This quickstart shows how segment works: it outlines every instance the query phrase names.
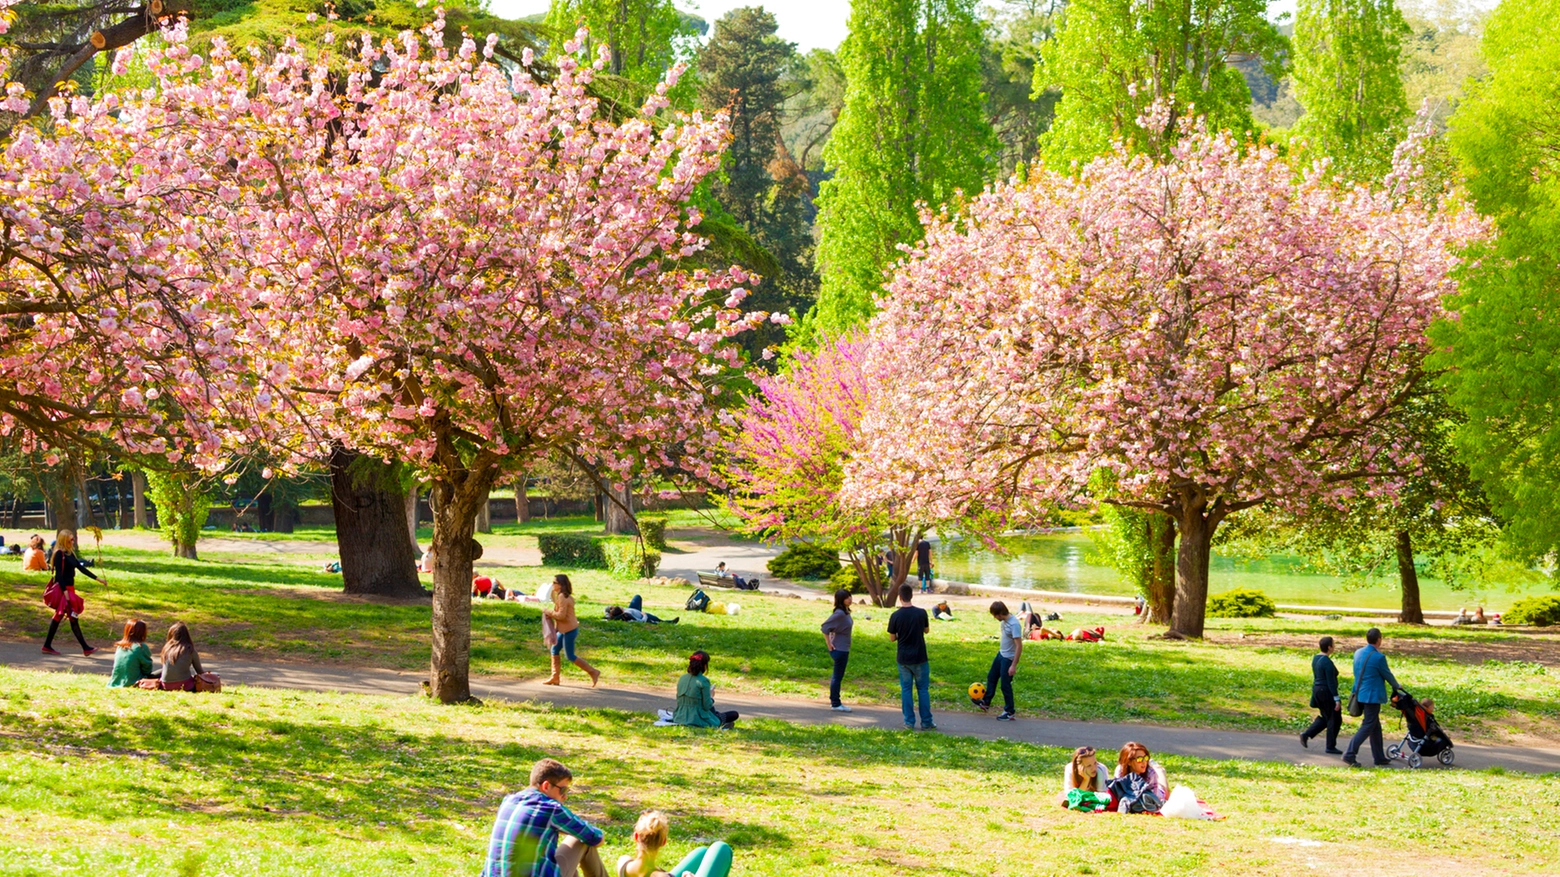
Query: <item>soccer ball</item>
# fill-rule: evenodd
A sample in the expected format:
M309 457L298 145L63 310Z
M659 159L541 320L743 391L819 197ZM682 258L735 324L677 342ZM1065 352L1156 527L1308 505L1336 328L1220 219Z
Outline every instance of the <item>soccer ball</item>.
M978 702L983 701L986 693L986 689L984 684L980 682L972 683L968 690L969 695L972 701Z

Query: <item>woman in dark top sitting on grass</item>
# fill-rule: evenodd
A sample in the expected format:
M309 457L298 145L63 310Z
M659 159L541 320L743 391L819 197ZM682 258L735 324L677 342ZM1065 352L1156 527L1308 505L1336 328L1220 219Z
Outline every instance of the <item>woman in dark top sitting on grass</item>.
M86 656L91 655L97 650L86 643L79 625L79 611L76 607L79 599L75 592L75 575L78 570L97 581L106 585L106 578L99 578L74 554L75 542L74 534L69 531L62 531L58 536L55 548L50 556L49 568L61 592L61 599L50 626L42 652L46 654L58 655L52 644L62 620L68 617L71 629Z
M163 690L175 690L194 691L196 687L196 675L204 672L187 626L181 622L175 622L170 628L161 653L162 667L161 681Z

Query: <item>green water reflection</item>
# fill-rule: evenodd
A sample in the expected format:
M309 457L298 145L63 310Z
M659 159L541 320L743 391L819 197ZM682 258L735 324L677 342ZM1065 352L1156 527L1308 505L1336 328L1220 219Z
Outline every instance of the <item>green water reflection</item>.
M985 549L977 543L957 540L939 544L934 564L939 578L978 584L1102 595L1130 596L1135 592L1110 568L1093 562L1096 550L1093 540L1085 533L1003 537L1001 541L1012 554L1002 555ZM1216 593L1242 587L1260 590L1279 603L1394 608L1401 604L1396 583L1347 588L1339 578L1300 571L1301 563L1297 558L1278 556L1252 562L1215 554L1210 565L1210 592ZM1542 584L1510 592L1505 586L1453 591L1440 580L1421 576L1421 599L1426 610L1450 610L1482 604L1489 611L1502 611L1518 598L1530 593L1552 593Z

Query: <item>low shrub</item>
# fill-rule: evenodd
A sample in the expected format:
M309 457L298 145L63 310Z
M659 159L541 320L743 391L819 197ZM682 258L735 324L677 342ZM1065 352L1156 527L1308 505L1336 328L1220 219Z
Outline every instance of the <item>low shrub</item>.
M602 539L599 544L605 559L605 566L616 577L630 580L655 576L661 557L661 553L643 547L638 539L621 537Z
M646 545L657 551L663 551L667 549L665 534L667 522L665 518L653 517L640 517L637 522L642 537Z
M607 569L607 561L603 552L600 538L584 534L542 534L537 537L544 565L571 568Z
M859 572L853 564L845 564L830 577L830 584L832 589L837 590L843 589L853 594L864 594L868 592L860 577Z
M1502 615L1502 622L1508 624L1519 624L1545 626L1560 624L1560 595L1545 595L1525 598L1516 602L1509 610Z
M784 579L823 579L828 578L841 569L837 551L808 543L794 543L768 562L767 567L772 576Z
M1272 600L1262 592L1250 589L1237 589L1214 595L1209 598L1207 606L1207 615L1213 617L1251 618L1258 617L1273 617L1276 613L1276 607Z

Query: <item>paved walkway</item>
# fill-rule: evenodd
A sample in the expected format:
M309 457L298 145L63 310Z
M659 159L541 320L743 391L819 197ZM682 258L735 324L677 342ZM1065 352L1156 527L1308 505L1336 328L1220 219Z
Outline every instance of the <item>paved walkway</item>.
M1131 739L1143 743L1150 751L1212 759L1237 759L1341 767L1338 757L1321 754L1319 740L1310 750L1302 749L1294 735L1167 727L1147 725L1029 719L999 724L992 715L961 712L933 714L940 733L987 740L1003 739L1070 748L1083 745L1114 749ZM214 658L204 662L228 683L290 689L404 696L419 693L426 673ZM591 690L576 679L557 687L541 685L539 681L481 677L471 681L477 697L517 702L532 701L580 708L604 708L643 713L672 706L676 697L672 688L657 690L611 686ZM717 689L717 706L738 711L745 717L771 719L799 724L830 724L861 728L903 729L901 712L893 707L863 705L848 714L829 711L827 702L722 693ZM1516 772L1543 773L1560 771L1560 750L1458 745L1456 766L1460 768L1480 769L1497 765ZM0 642L0 664L33 670L91 673L107 677L112 661L112 648L93 657L41 655L37 642ZM1387 734L1388 745L1399 740Z

